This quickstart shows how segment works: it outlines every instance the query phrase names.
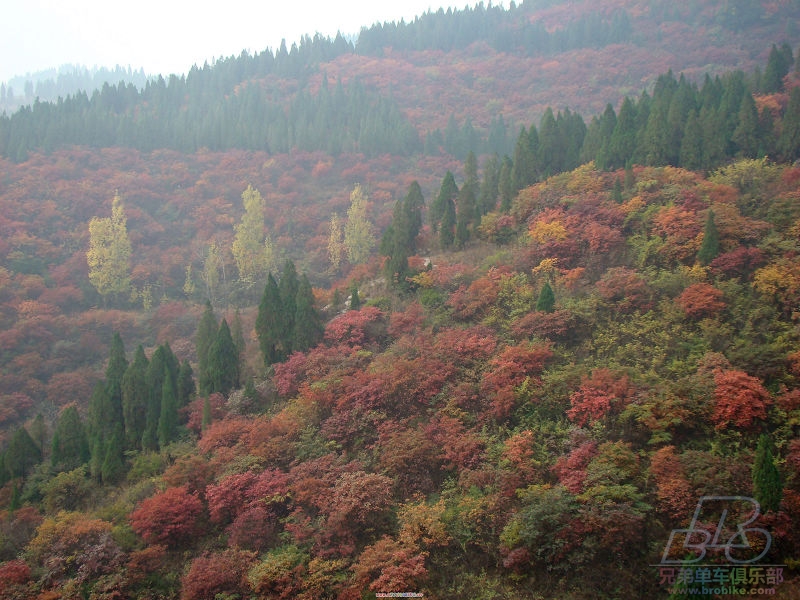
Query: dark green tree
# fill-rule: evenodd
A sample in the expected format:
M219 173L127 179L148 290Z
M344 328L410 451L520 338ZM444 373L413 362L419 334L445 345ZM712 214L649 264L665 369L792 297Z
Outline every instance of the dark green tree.
M196 392L196 387L193 375L193 370L188 360L184 360L179 369L176 383L177 387L176 391L178 407L183 407L189 404L193 398Z
M784 78L788 73L790 69L792 61L792 55L791 50L787 45L783 45L789 48L788 57L785 48L779 49L773 43L768 59L767 65L761 81L762 92L769 94L776 93L782 91L784 87Z
M125 447L132 450L140 449L146 422L146 415L149 393L147 382L147 374L148 362L143 347L139 345L134 354L134 359L128 366L122 380L122 395Z
M315 307L315 302L312 287L307 277L304 273L301 277L296 300L295 329L293 339L293 347L295 351L305 352L317 344L322 338L324 328L319 314Z
M30 426L30 435L42 452L43 459L45 458L46 450L47 427L44 421L44 417L41 413L37 413L36 417Z
M25 477L31 472L31 469L42 461L42 455L41 451L34 441L25 427L19 427L13 433L4 454L4 461L5 467L10 478Z
M104 484L114 484L119 482L122 478L125 471L125 467L122 452L122 440L116 431L105 443L105 452L100 469L100 478Z
M281 361L284 357L280 344L281 299L278 284L271 273L267 276L267 281L259 305L255 328L264 361L267 366Z
M800 87L794 87L791 91L789 101L782 122L780 136L778 140L778 151L783 160L788 162L792 162L800 158Z
M498 190L500 198L500 211L507 214L510 210L513 199L516 193L514 189L512 176L513 164L510 157L504 156L499 173Z
M754 458L752 473L754 495L764 511L771 511L775 512L779 509L782 496L782 482L780 473L775 464L772 449L772 441L768 435L762 434L758 441Z
M233 389L239 386L239 364L236 348L227 321L223 318L217 336L209 351L209 366L211 374L212 385L211 392L216 392L226 395Z
M198 370L198 387L200 395L208 395L210 387L210 376L208 370L208 350L213 343L219 327L210 301L207 300L203 314L198 325L195 341Z
M350 291L350 302L349 306L350 310L359 310L362 304L359 295L357 282L354 279L351 283L349 293Z
M701 265L708 265L712 260L718 256L720 249L719 233L715 224L713 211L709 210L705 225L703 239L697 257Z
M58 418L51 443L51 454L50 459L51 465L55 471L70 471L88 462L90 457L89 443L82 420L75 405L71 404L64 408Z
M178 399L173 378L166 372L162 384L160 410L157 428L157 435L159 447L162 449L175 439L177 431L178 421Z
M549 283L550 282L545 282L540 291L536 304L536 310L539 311L548 313L553 312L555 305L555 298L553 290Z
M758 112L752 96L749 92L743 95L741 105L738 114L738 123L733 133L732 139L737 149L737 155L742 157L751 158L757 157L760 145L759 136L759 121Z
M437 232L444 217L447 207L448 202L454 202L458 195L458 189L452 172L448 170L443 179L438 195L431 205L429 213L429 218L433 232Z
M637 110L635 104L630 98L626 97L622 102L609 143L606 159L606 168L613 169L624 167L633 156L636 146L636 116Z
M142 447L146 450L158 450L158 435L159 422L161 415L162 394L165 386L164 380L170 377L172 389L176 389L176 385L178 366L177 361L168 344L164 343L154 351L147 368L146 377L148 392L148 400L145 417L145 428L142 440Z
M297 293L299 285L299 281L295 265L291 260L287 260L284 265L278 287L280 299L279 313L280 317L278 324L280 329L280 334L279 339L283 355L287 357L293 352L292 343L294 332Z

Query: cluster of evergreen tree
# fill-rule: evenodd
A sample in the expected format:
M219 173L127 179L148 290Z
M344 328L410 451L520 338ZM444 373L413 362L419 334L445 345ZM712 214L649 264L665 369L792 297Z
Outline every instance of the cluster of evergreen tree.
M422 212L425 203L420 184L415 180L410 185L406 196L395 203L392 222L385 232L380 244L380 253L387 258L385 269L388 279L402 286L410 272L408 258L416 253L416 240L422 228L423 222ZM351 310L353 307L353 301L358 298L355 287L351 295Z
M631 39L632 29L629 15L621 9L608 16L597 12L586 14L554 31L548 31L540 21L531 22L529 17L533 11L543 8L548 2L525 2L518 5L512 2L508 9L481 2L472 7L467 6L463 10L443 9L425 13L407 24L403 21L375 25L361 30L356 47L358 53L380 55L385 47L401 50L416 51L434 50L449 51L465 48L477 41L483 42L498 51L521 54L529 56L548 54L586 47L600 47L614 43L622 43Z
M124 146L146 151L162 147L190 153L204 147L214 151L236 148L284 153L292 149L325 151L335 155L343 151L360 152L372 156L381 154L410 155L423 149L416 130L402 114L393 100L368 91L356 80L346 88L339 81L330 90L326 81L316 95L303 88L288 100L276 90L268 90L255 83L242 86L235 92L213 96L200 89L192 94L194 74L186 78L173 76L167 81L160 77L139 90L132 84L105 85L90 96L84 92L50 103L36 101L11 115L0 117L0 155L18 161L24 160L31 149L50 151L60 146L73 144L93 147Z
M55 472L71 471L87 464L92 476L105 483L118 483L126 471L126 452L151 451L160 449L177 439L180 433L179 410L188 404L196 393L192 369L187 360L181 364L167 343L159 346L148 360L141 345L137 347L132 363L127 360L123 342L119 334L114 334L104 380L96 384L90 399L85 424L74 403L65 407L57 419L49 447L49 467ZM0 485L12 479L28 477L45 457L43 418L37 417L32 426L33 436L24 426L15 430L8 445L0 455Z
M304 352L320 341L324 330L321 317L316 309L312 288L306 274L298 277L295 265L291 260L287 260L278 282L270 272L259 305L255 328L265 364L268 366L286 359L295 351Z

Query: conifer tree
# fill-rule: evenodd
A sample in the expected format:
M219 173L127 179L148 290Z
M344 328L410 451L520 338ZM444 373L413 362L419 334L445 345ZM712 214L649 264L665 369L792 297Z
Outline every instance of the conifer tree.
M281 303L279 286L270 272L259 305L255 328L265 365L270 365L280 361L283 357L280 346L280 333Z
M41 450L43 459L45 458L46 450L47 427L44 421L44 417L41 413L37 413L36 417L30 426L30 435L40 449Z
M211 302L207 299L204 311L199 323L195 339L195 343L198 365L198 387L200 395L208 395L210 387L210 377L208 365L208 352L215 339L219 326L214 315Z
M209 351L209 365L212 386L211 393L217 392L226 395L233 389L239 386L239 363L236 346L233 341L227 321L223 319L220 325L216 338Z
M162 411L161 404L165 378L170 378L173 391L177 376L178 362L167 343L156 348L150 359L146 374L146 379L148 390L148 400L145 419L145 428L142 441L142 447L146 450L158 450L158 429Z
M350 299L349 310L359 310L362 304L359 295L357 281L353 280L350 286Z
M113 484L119 482L123 475L125 470L122 451L122 440L116 432L105 442L105 451L100 470L100 477L104 484Z
M282 353L284 357L288 357L293 350L292 343L294 332L296 309L297 292L299 287L299 281L295 265L290 259L285 262L278 286L280 301L278 306L279 316L278 324L279 328L279 342Z
M482 216L495 209L499 192L500 168L500 161L498 155L494 153L485 163L483 169L483 178L481 182L478 202L480 214Z
M782 496L782 485L781 476L775 464L772 452L772 442L768 435L762 434L759 438L755 454L752 471L753 487L754 495L764 511L771 511L775 512L779 509Z
M714 221L714 215L713 211L709 210L704 229L703 239L697 257L701 265L705 266L709 264L712 260L718 256L720 248L719 238L719 234Z
M160 410L157 429L158 444L161 449L165 448L175 437L177 432L178 418L178 400L174 381L166 372L162 384Z
M502 163L500 167L498 185L498 191L500 198L500 211L504 213L509 213L515 193L512 176L513 164L510 157L504 156Z
M782 122L780 136L778 140L778 151L784 161L792 162L800 158L800 87L794 87L791 91L788 104Z
M85 429L77 409L73 403L64 408L59 416L51 443L51 451L50 462L55 471L70 471L88 462L90 457L89 444Z
M34 441L25 427L19 427L13 433L4 454L4 463L8 474L11 478L22 477L26 477L31 471L33 467L42 461L42 455L41 451Z
M552 288L548 282L545 282L538 297L535 310L548 313L553 312L555 304L555 297Z
M305 352L317 344L322 337L324 329L321 319L314 305L315 302L312 287L307 277L304 273L301 277L296 299L295 325L292 346L294 351Z
M123 377L121 386L124 428L124 435L125 447L133 450L140 449L146 421L146 414L149 392L146 378L148 363L143 347L139 345L134 354L134 359L128 366Z
M189 404L196 393L196 388L193 376L193 370L187 359L181 364L178 373L176 395L179 409Z
M429 218L433 233L437 232L444 218L449 204L454 202L458 195L458 189L452 172L448 170L443 179L438 195L431 205L429 213Z

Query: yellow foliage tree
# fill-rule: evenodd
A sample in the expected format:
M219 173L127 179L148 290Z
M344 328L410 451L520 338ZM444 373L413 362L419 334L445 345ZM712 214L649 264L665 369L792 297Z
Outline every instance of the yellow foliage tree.
M367 197L361 185L357 184L350 195L351 204L347 214L348 219L344 229L344 242L349 262L354 265L366 262L375 244L375 238L372 231L373 227L367 216Z
M265 202L258 190L249 185L242 195L245 212L240 223L234 226L235 235L232 247L232 253L239 272L239 276L242 281L253 283L258 279L265 276L270 269L273 258L273 250L271 240L265 234L265 225L264 220Z
M127 231L126 218L119 194L115 194L112 204L112 214L110 218L92 218L89 224L90 245L87 254L87 262L89 269L89 278L91 282L104 299L110 294L127 293L130 288L130 264L131 246Z
M340 267L342 255L345 250L342 227L339 218L338 214L334 213L331 218L330 225L330 232L328 246L328 254L332 270L337 271Z

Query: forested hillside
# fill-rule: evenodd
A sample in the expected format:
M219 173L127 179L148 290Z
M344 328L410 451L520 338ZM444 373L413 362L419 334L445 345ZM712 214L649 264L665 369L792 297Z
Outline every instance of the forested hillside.
M761 579L740 581L790 599L800 584L800 335L796 305L800 299L800 42L798 2L697 1L674 6L642 1L567 2L540 0L506 8L481 5L363 29L358 40L306 38L298 46L231 58L138 85L118 84L24 107L0 121L0 598L372 598L388 592L415 592L429 598L667 598L675 585L656 564L691 558L670 545L672 532L686 528L701 496L754 497L763 514L754 525L772 537L736 551L763 550ZM734 563L723 551L708 553L709 583L721 584ZM724 527L716 514L702 531Z

